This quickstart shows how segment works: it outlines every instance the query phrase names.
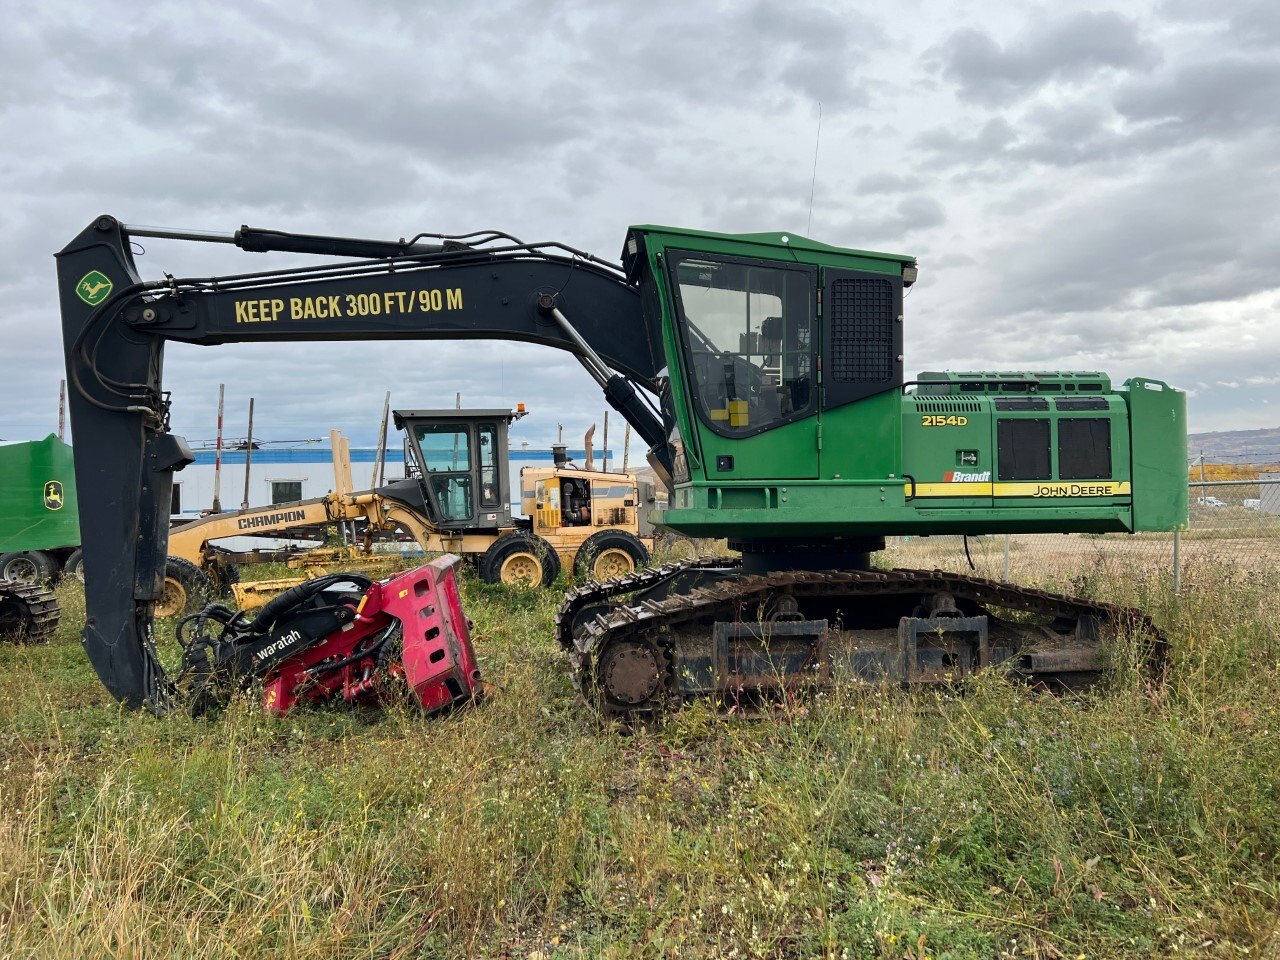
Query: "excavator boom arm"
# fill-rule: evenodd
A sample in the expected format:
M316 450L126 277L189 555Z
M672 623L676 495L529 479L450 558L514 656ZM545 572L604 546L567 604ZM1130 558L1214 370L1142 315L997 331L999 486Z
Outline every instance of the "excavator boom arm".
M131 706L165 711L171 689L151 642L153 603L162 596L173 474L195 459L185 441L168 430L168 397L162 379L165 341L205 344L257 341L412 339L505 339L537 343L574 352L616 407L661 458L666 456L664 425L634 385L655 390L664 361L660 328L646 321L637 290L617 267L557 244L525 244L497 232L438 243L317 237L243 228L232 236L130 227L106 215L94 221L57 255L62 319L83 538L87 621L82 640L97 673L114 696ZM382 258L222 277L143 281L136 268L130 246L135 236L234 243L245 249Z

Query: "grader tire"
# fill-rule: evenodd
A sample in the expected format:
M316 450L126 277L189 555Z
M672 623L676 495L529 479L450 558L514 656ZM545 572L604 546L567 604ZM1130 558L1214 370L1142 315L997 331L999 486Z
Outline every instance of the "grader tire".
M485 582L513 585L521 583L531 586L549 587L559 575L561 568L559 557L547 541L533 534L518 531L502 536L491 545L480 560L479 567L480 578Z
M176 617L195 611L207 603L214 593L214 583L198 566L182 558L168 557L166 564L162 598L156 601L154 613L158 617Z
M640 539L627 531L616 529L605 529L594 534L586 540L580 548L575 559L575 571L577 579L602 581L624 576L644 566L650 559L649 551Z

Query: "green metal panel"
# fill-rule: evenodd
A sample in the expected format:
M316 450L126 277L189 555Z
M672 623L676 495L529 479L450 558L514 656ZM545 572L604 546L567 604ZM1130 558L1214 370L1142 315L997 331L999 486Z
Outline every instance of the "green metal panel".
M80 538L72 452L71 448L51 434L43 440L0 446L0 552L53 549L79 546Z
M804 420L780 426L759 435L743 438L729 438L717 434L702 422L697 423L698 442L703 454L701 476L710 482L740 478L767 477L789 479L815 479L818 473L817 414ZM717 465L720 456L732 456L732 469L722 469Z
M903 449L902 471L910 480L908 493L916 509L991 509L994 462L992 407L985 397L913 395L901 397L899 402Z
M1099 505L1105 502L1125 509L1125 515L1131 514L1132 498L1129 467L1129 428L1124 401L1116 396L1094 398L1107 406L1101 410L1063 411L1051 399L1049 411L996 412L993 417L992 444L996 448L998 423L1002 420L1044 419L1049 421L1050 472L1047 478L1019 483L1001 481L1000 456L997 448L993 506L1000 509L1019 507L1062 510L1085 497L1088 504ZM1111 469L1105 477L1085 479L1064 476L1060 460L1061 422L1073 419L1103 420L1110 424ZM1016 487L1024 488L1027 493L1021 497L1010 490ZM1115 494L1100 496L1098 490L1115 489ZM1132 530L1131 521L1127 521L1124 529Z
M1133 505L1135 530L1163 531L1187 527L1188 517L1186 395L1160 381L1132 377L1126 381L1121 392L1127 399L1132 434L1131 457L1134 492Z
M902 470L901 430L898 423L901 407L900 393L895 389L825 412L821 424L821 476L825 479L841 480L862 479L877 481L900 479Z

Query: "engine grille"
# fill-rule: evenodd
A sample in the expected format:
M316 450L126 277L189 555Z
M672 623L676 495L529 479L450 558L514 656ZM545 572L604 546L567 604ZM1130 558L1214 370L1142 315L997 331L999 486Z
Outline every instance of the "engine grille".
M913 399L917 410L924 413L978 413L982 411L982 405L975 401L931 398L923 399L918 397Z

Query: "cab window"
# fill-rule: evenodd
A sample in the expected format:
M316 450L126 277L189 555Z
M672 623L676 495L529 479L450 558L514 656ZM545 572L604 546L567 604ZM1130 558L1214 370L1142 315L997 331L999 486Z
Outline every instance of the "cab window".
M422 458L423 466L438 504L443 519L447 521L466 521L474 516L474 492L473 488L470 431L466 425L433 424L418 424L413 430Z
M497 470L497 435L496 426L492 424L481 424L477 429L478 439L480 475L480 504L486 507L498 506L499 497L499 480Z
M415 434L427 473L446 472L465 472L470 470L470 453L469 432L467 426L453 426L445 424L423 424L415 427Z
M432 474L431 481L443 519L450 521L468 520L473 516L472 481L470 475Z
M802 267L786 267L674 252L677 301L691 383L699 415L717 432L727 436L749 436L812 412L815 406L813 287L812 270Z

